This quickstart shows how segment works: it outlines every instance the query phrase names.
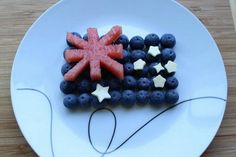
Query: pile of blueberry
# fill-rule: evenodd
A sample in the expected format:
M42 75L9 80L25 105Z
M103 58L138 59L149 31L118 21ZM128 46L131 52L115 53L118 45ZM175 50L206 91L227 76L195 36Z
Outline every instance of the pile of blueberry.
M66 94L63 101L65 106L70 109L78 108L85 109L92 107L97 108L108 106L113 107L118 105L122 105L125 107L130 108L135 104L142 105L149 104L153 106L158 106L165 103L172 104L177 103L179 96L176 90L178 83L178 79L174 76L175 72L168 73L166 69L161 71L158 74L154 66L160 63L164 66L169 61L174 61L176 57L175 51L173 49L176 43L175 37L171 34L164 34L161 38L153 33L147 35L144 40L141 36L134 36L129 40L126 35L121 35L119 39L113 44L122 44L124 49L123 52L124 56L123 60L117 60L124 65L124 70L125 76L123 80L118 79L110 73L104 70L102 72L102 80L98 82L91 81L89 75L89 69L75 82L63 81L61 82L60 87L61 91ZM91 94L95 90L98 83L103 86L109 86L109 93L112 99L105 99L100 103L97 97ZM160 75L166 79L165 84L163 88L156 88L152 79L158 75ZM160 50L161 54L154 57L148 53L150 46L158 46ZM141 59L147 63L142 70L134 70L134 62ZM61 71L63 75L72 68L74 64L65 63L62 67ZM82 38L80 34L76 33L72 33L78 37ZM84 41L88 39L86 33L83 37ZM68 43L69 49L73 48L72 44Z

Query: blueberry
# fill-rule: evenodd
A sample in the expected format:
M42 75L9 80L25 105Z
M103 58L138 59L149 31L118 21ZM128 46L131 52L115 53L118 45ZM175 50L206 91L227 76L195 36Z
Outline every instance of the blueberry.
M179 95L177 91L173 90L170 90L166 92L165 97L167 103L172 104L176 103L179 99Z
M168 62L169 60L174 61L176 57L176 55L173 49L169 48L166 48L162 50L161 54L161 58L163 62Z
M155 57L151 55L148 53L146 53L146 62L151 63L159 61L159 55Z
M87 32L83 37L84 40L88 41L88 37Z
M120 89L122 85L121 84L122 81L120 79L116 78L113 78L109 80L108 85L110 90L119 90Z
M102 80L94 82L91 84L91 91L95 91L97 86L97 84L99 84L104 87L108 86L108 81L106 80Z
M139 49L142 50L144 49L144 41L142 37L140 36L133 36L135 37L131 38L130 43L130 48L133 50Z
M176 42L176 41L175 37L171 34L164 34L161 38L161 44L162 48L173 48L175 46Z
M127 36L125 35L121 35L115 43L116 44L122 44L124 49L128 49L127 48L129 44L129 40Z
M154 106L162 104L165 102L165 95L163 91L156 90L152 92L150 96L150 104Z
M175 72L173 72L169 73L166 69L162 71L161 72L162 76L166 78L169 77L174 76Z
M173 76L171 77L166 78L166 80L165 87L169 89L173 89L177 88L177 87L179 83L176 77Z
M135 76L140 77L148 77L149 66L145 65L143 69L144 70L136 70L135 72Z
M130 57L131 55L129 51L125 50L123 50L123 57L122 62L125 63L130 61Z
M150 78L150 89L153 89L151 90L156 89L157 89L155 86L153 81L154 77L152 78Z
M123 82L123 87L126 89L135 89L135 88L137 84L137 83L136 79L132 76L125 76Z
M80 34L76 32L72 32L73 35L77 37L82 38ZM75 46L73 45L67 40L67 42L68 46L73 47Z
M74 82L66 81L62 81L60 84L60 90L65 94L73 93L75 91L76 87L76 86Z
M84 80L82 79L90 80L90 73L88 68L86 68L83 73L79 76L79 80Z
M124 66L124 71L125 75L132 75L134 70L134 65L131 63L125 63Z
M100 103L97 97L93 95L90 95L90 104L94 107L96 108L97 105L98 107Z
M136 97L137 103L144 105L149 103L149 95L148 91L142 90L141 90L136 93Z
M146 58L146 53L144 51L140 50L133 50L131 53L131 61L134 62L138 60L139 59L145 60Z
M78 82L78 86L77 87L79 92L84 93L82 92L87 92L91 91L91 82L88 80L84 80L86 79L82 80Z
M90 95L86 93L81 94L78 98L79 106L79 107L85 109L85 108L89 108L90 106Z
M147 77L148 76L148 72L149 68L147 65L145 65L142 71L141 76L143 77Z
M151 84L150 80L147 78L143 77L139 79L138 78L137 85L138 89L144 90L148 90Z
M114 75L110 74L112 73L104 69L101 70L102 76L103 81L104 80L107 80L114 77L112 76ZM107 83L106 82L106 84L107 84ZM104 85L105 85L105 84L104 83Z
M110 91L109 93L111 97L110 101L109 101L112 106L116 106L120 103L121 97L122 96L120 92L118 91Z
M158 46L160 41L159 36L153 33L152 33L150 34L149 34L146 36L144 41L146 46L148 47L151 46Z
M67 63L66 63L62 66L61 71L62 75L65 75L71 68L72 70L73 64Z
M72 34L80 38L82 38L80 34L76 32L72 32Z
M68 108L69 109L75 109L78 105L78 103L77 96L73 94L68 94L70 95L66 95L64 98L63 102L64 106Z
M160 63L155 62L149 65L149 70L148 68L149 73L153 76L157 75L157 72L155 68L153 67L155 66L159 64Z
M93 95L90 96L91 100L90 98L90 104L95 108L101 108L107 106L107 100L105 99L100 103L97 97Z
M108 86L108 81L106 80L101 80L96 83L98 83L102 86L104 87Z
M135 92L134 92L131 90L125 90L124 92L123 90L122 97L122 102L123 106L128 108L133 106L136 102L136 96Z

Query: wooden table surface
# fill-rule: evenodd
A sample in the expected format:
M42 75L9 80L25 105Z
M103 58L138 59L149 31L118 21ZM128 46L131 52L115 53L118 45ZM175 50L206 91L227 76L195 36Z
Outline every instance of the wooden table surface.
M9 86L10 88L10 76L13 59L17 48L22 38L27 30L40 14L57 1L58 0L0 0L0 157L33 157L37 156L26 142L19 129L14 116L11 104ZM205 157L236 157L236 35L234 28L233 20L228 0L179 0L182 4L191 10L207 27L215 39L221 51L227 71L229 88L228 101L224 119L216 137L202 156Z

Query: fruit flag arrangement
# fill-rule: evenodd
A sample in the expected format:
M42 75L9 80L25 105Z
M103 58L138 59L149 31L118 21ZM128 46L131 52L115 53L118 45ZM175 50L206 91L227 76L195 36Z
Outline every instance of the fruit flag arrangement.
M87 33L82 37L77 32L67 33L67 43L69 47L64 50L64 57L66 62L62 67L61 71L65 79L60 83L60 89L65 95L63 102L65 106L70 109L80 108L81 109L86 109L91 107L98 108L108 106L113 107L120 105L129 108L136 104L141 105L150 104L153 106L158 106L165 103L172 104L176 103L179 98L177 91L178 81L174 74L175 74L177 65L174 61L176 57L175 51L173 49L176 43L175 37L171 34L164 34L160 39L158 35L152 33L147 35L144 40L141 36L134 36L129 40L127 36L122 33L122 28L119 26L114 26L108 33L100 37L99 36L96 28L88 28Z

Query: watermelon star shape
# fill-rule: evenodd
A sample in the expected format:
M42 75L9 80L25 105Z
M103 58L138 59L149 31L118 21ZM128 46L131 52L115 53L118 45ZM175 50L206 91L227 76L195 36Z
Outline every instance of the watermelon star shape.
M112 73L115 76L120 79L123 79L124 76L123 65L116 61L115 59L123 59L123 48L122 44L117 45L113 45L113 42L119 38L122 33L122 28L119 26L114 26L111 30L100 39L96 28L87 28L88 41L85 40L69 32L67 34L67 41L76 47L74 49L70 49L65 51L65 60L69 63L76 63L74 67L67 72L64 76L65 81L75 81L82 73L89 65L91 81L97 81L102 79L101 71L101 67Z

